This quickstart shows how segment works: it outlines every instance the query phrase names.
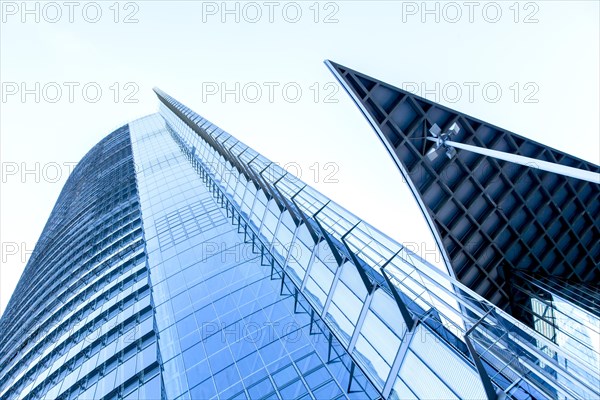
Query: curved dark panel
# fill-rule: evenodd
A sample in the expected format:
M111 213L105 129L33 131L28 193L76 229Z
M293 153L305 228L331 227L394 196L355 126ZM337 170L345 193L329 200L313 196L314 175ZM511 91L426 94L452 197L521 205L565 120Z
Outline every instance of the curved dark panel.
M452 160L443 155L431 160L425 156L434 143L425 139L434 123L445 132L454 122L460 126L460 131L452 140L463 143L534 158L598 173L598 166L430 101L335 63L327 62L330 68L371 123L406 178L430 222L441 248L459 280L500 307L529 322L523 312L528 310L528 297L513 289L513 276L522 272L558 282L563 286L589 287L592 292L600 279L600 185L526 167L458 149ZM581 305L599 315L597 301Z

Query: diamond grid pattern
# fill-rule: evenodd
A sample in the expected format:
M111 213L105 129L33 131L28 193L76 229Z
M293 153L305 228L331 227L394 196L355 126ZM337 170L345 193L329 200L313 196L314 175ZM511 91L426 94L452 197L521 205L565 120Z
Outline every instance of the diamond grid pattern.
M337 64L331 63L336 74L360 107L368 113L404 169L403 173L409 176L431 219L458 279L498 306L526 319L521 313L527 298L514 293L511 283L512 272L521 271L561 281L563 285L594 285L600 278L600 190L599 185L510 163L462 150L451 160L444 156L431 161L424 155L432 145L425 138L430 127L435 123L445 130L455 122L462 128L454 140L464 143L539 159L586 170L599 171L597 166L417 96Z

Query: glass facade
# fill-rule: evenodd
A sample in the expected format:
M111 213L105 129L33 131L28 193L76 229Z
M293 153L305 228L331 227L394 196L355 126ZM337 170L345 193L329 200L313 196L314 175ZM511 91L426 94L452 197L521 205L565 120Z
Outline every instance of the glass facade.
M138 184L157 326L158 346L162 362L164 395L169 399L252 398L343 398L353 363L337 342L329 344L330 331L323 325L311 324L309 308L305 300L293 296L292 284L281 284L253 242L231 222L226 209L221 207L173 137L177 135L159 115L153 115L130 124L133 149L138 170ZM352 398L373 398L377 393L368 380L358 374L353 379Z
M111 134L94 147L81 161L70 177L60 195L0 324L0 395L2 399L78 398L87 399L119 396L135 387L143 398L159 398L161 389L156 332L141 216L129 128L124 126Z
M26 398L63 399L205 399L256 398L300 399L431 398L598 398L593 378L598 373L588 361L563 351L553 341L522 324L308 186L244 144L159 90L160 112L135 121L112 133L88 153L68 179L0 325L0 399Z

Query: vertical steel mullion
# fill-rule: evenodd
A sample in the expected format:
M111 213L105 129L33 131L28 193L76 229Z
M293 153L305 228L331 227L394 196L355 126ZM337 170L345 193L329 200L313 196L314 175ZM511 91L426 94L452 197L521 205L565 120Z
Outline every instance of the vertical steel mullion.
M377 286L373 286L373 288L368 294L366 298L363 303L359 317L356 323L354 331L347 348L348 353L351 354L354 349L362 328L365 319L370 307L370 305L374 296L375 291L377 290Z
M273 233L273 238L269 246L269 251L272 252L274 251L275 241L275 240L280 229L282 224L283 216L286 211L284 209L279 215L275 229Z
M330 305L332 301L333 296L335 292L337 284L340 279L342 269L345 263L339 265L335 273L334 278L332 282L331 287L328 294L324 305L322 314L323 318L327 315L327 312Z
M401 342L393 362L387 379L382 390L382 394L384 398L388 398L390 394L396 379L399 373L402 364L410 346L413 337L417 329L410 330L407 328L403 338L402 337ZM417 320L417 325L419 322Z
M482 362L469 337L471 333L494 309L491 309L465 333L464 338L465 342L473 360L477 371L480 377L481 382L484 388L488 400L496 400L498 396L494 388L490 378L485 369Z
M304 292L307 281L308 281L310 272L314 263L314 259L316 258L316 250L319 244L320 243L316 243L313 247L308 263L305 273L305 275L301 283L301 287L300 288L302 292Z

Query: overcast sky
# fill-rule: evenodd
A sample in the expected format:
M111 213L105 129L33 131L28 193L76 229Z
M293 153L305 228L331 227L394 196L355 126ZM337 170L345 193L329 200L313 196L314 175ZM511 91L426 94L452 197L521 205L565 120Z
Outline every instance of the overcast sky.
M29 1L25 11L22 2L3 1L0 37L0 77L2 93L0 116L2 183L0 196L2 259L0 270L0 314L4 309L71 168L95 144L118 126L157 110L157 99L150 89L159 87L266 156L284 166L362 218L399 241L412 243L426 259L435 264L434 242L409 191L377 137L346 93L341 89L322 61L329 59L441 103L589 161L599 163L599 6L597 1L487 2L396 2L392 1L276 2L229 2L225 10L221 2L163 1L46 3Z

